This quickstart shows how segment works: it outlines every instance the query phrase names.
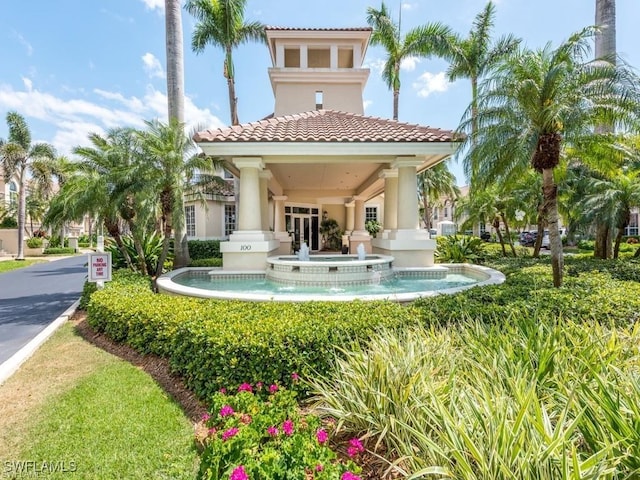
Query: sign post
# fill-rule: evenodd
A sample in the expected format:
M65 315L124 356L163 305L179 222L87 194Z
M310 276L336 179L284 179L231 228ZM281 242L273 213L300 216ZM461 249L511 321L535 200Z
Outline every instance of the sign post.
M99 289L104 285L104 281L111 281L112 268L111 267L111 252L98 252L94 253L89 253L88 272L88 282L97 282Z

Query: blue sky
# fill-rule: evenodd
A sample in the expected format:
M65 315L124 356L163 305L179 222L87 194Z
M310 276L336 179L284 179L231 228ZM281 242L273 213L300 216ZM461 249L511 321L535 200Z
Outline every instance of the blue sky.
M26 117L35 140L52 143L60 153L69 155L74 146L86 143L87 134L125 125L143 127L143 120L155 118L166 119L166 96L163 0L78 0L36 1L29 13L21 2L4 0L0 19L0 139L7 136L5 117L7 111L16 110ZM403 65L399 115L401 121L454 130L470 99L470 86L466 79L449 84L443 75L447 65L438 59L412 59ZM550 41L555 45L577 30L594 22L595 0L498 0L495 35L511 33L522 38L530 48L538 48ZM226 82L222 75L222 53L211 46L198 56L191 52L190 41L194 20L183 10L185 45L185 116L188 123L209 128L229 124ZM380 0L325 0L321 2L294 0L248 0L246 18L270 25L297 27L343 27L366 26L366 7L380 7ZM273 112L273 97L267 74L270 61L266 46L249 44L239 47L235 55L240 122L250 122L261 118ZM475 16L486 5L484 0L387 0L387 4L396 15L402 7L402 30L431 21L441 21L465 36ZM640 67L640 57L637 21L640 17L640 0L617 0L617 48L622 57L635 68ZM390 118L392 114L392 96L380 78L380 69L384 56L382 49L370 47L365 58L371 73L364 95L366 115ZM459 166L452 167L462 184Z

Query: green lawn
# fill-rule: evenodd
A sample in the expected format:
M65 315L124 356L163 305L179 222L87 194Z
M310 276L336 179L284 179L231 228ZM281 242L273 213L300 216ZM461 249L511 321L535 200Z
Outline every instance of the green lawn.
M4 261L0 261L0 273L2 273L13 270L30 266L31 265L44 262L46 260L26 260L22 261L10 260L6 260Z
M0 460L6 469L9 462L22 461L49 462L49 470L44 472L47 478L89 478L112 479L170 479L193 478L197 469L197 456L193 442L193 427L178 405L143 371L89 344L78 336L68 323L12 378L0 388L0 401L15 403L25 402L19 412L5 411L0 416ZM30 397L29 389L35 390L36 402L21 399L26 395Z

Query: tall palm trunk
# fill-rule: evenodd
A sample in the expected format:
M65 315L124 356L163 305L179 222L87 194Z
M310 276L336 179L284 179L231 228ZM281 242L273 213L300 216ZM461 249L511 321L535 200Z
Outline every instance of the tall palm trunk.
M232 61L232 50L230 46L227 46L226 50L225 71L225 77L227 78L231 125L239 125L239 121L237 109L237 99L235 91L235 80L234 69Z
M615 0L596 0L595 11L595 24L601 28L595 38L595 55L596 59L604 59L612 63L616 63L616 27ZM596 226L596 234L594 252L594 257L605 259L611 257L611 232L609 226L602 221L599 221ZM613 132L613 128L608 125L603 125L598 128L599 133Z
M499 217L496 216L493 221L493 226L496 231L496 233L498 237L500 243L503 256L505 257L507 256L505 247L504 243L504 239L500 230L500 221Z
M19 181L18 210L17 226L18 228L18 250L16 260L25 260L24 255L24 230L26 222L26 183L25 179L26 173L26 165L20 170Z
M513 242L508 224L504 214L501 213L501 218L503 223L505 227L505 231L510 248L514 257L518 256L517 255Z
M545 168L542 170L544 207L547 214L551 255L552 270L554 287L559 287L562 285L563 271L563 260L562 243L559 231L559 220L557 200L557 188L553 176L553 168Z
M167 59L167 81L168 113L169 121L177 120L180 124L184 123L184 68L183 35L181 15L181 0L165 0L166 53ZM178 222L175 231L175 250L174 267L179 268L188 265L190 261L186 234L181 227L183 222Z
M131 258L123 242L121 237L120 228L116 219L108 218L104 218L104 225L107 230L109 234L114 240L118 248L122 254L124 259L127 266L130 270L135 271Z

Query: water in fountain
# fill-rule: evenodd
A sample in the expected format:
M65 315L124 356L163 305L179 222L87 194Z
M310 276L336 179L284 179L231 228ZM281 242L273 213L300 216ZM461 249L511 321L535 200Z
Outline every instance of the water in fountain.
M366 252L363 243L360 243L357 248L358 261L359 260L365 260L366 258Z
M297 253L298 260L303 261L308 261L310 260L309 255L309 248L307 244L303 242L300 248L300 249Z

